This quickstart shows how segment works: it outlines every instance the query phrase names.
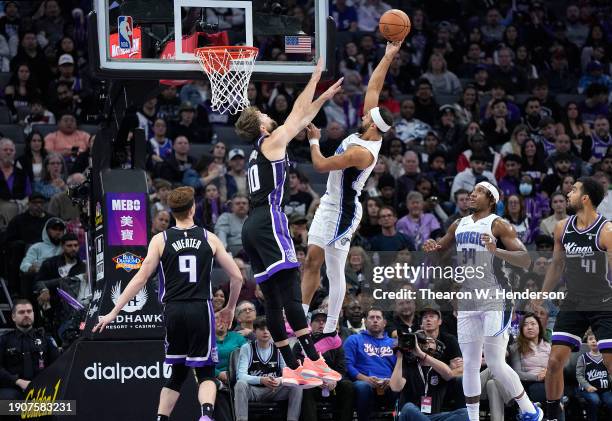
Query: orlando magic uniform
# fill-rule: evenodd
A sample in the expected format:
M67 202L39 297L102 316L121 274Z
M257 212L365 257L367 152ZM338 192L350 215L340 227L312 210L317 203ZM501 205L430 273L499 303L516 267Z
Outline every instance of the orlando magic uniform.
M603 216L598 214L596 221L589 227L583 230L577 228L576 216L570 216L566 222L561 240L564 249L565 259L565 268L563 277L567 288L567 294L561 305L555 324L552 337L553 344L561 344L569 346L576 350L580 349L581 339L585 332L590 326L598 340L598 347L601 352L612 352L612 290L607 252L600 247L599 238L601 232L607 221Z
M287 172L288 162L287 157L280 160L271 161L267 159L261 151L261 145L264 140L263 136L257 141L255 149L250 156L247 174L251 209L248 217L243 226L242 233L242 242L251 262L256 282L261 283L280 270L299 267L288 226L288 220L282 209L289 196L289 192Z
M510 291L511 287L506 275L503 270L503 261L488 251L482 242L482 235L487 234L493 239L492 226L494 221L499 218L495 213L475 221L471 215L460 219L455 232L455 241L457 250L458 266L464 268L472 267L481 271L474 271L472 275L466 276L462 286L462 292L469 292L473 295L471 300L465 299L458 302L458 338L461 343L471 342L486 336L497 336L505 334L511 322L512 302L503 298L496 298L496 292L501 290ZM497 247L502 248L502 244L497 243Z
M187 366L194 367L210 366L218 362L218 358L215 337L215 325L214 312L211 300L212 296L210 275L212 267L213 252L208 242L206 229L194 226L188 229L171 228L163 232L165 244L158 269L159 281L159 298L164 306L164 319L166 330L166 363L171 364L183 363Z
M355 167L331 171L328 178L326 192L323 196L315 214L308 236L308 242L322 247L329 246L348 251L351 239L360 222L362 215L362 208L359 198L366 181L376 164L382 141L369 141L361 139L357 134L353 134L344 139L334 154L339 155L345 152L349 147L360 146L368 150L374 158L370 166L362 170Z

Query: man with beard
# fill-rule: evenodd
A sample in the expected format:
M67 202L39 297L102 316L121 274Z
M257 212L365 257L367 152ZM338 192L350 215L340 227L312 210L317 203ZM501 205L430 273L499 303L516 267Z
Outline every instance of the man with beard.
M34 244L28 249L25 256L21 262L20 266L20 270L22 274L21 291L22 295L29 296L32 292L32 283L42 264L45 260L51 257L56 256L62 253L62 248L60 244L61 239L65 232L66 225L61 219L54 217L47 221L42 231L42 241Z
M554 234L553 260L546 274L542 292L548 292L555 289L560 279L564 278L567 288L567 294L563 301L553 329L552 344L545 381L546 393L546 410L547 420L559 420L561 412L560 400L564 390L563 369L570 356L571 352L580 349L581 339L589 327L598 339L598 346L608 373L612 373L612 290L608 278L610 261L609 254L612 249L612 224L596 211L604 196L603 186L591 177L584 177L577 180L568 194L568 209L576 214L557 223ZM541 297L533 303L538 307L542 301Z
M386 75L395 55L399 53L400 43L387 43L385 54L374 71L369 81L364 102L362 124L358 134L353 134L344 139L333 157L325 158L319 150L320 131L312 125L307 128L313 165L316 171L329 172L326 190L317 209L308 234L308 250L302 284L303 308L307 314L312 299L320 283L320 273L324 261L329 282L329 308L322 339L318 343L318 350L322 353L339 347L343 344L337 333L337 325L346 291L345 266L352 237L359 225L362 215L362 209L359 198L367 180L377 162L383 135L391 129L393 124L393 116L389 110L378 106Z
M590 141L590 145L584 145L585 148L590 146L591 152L591 158L590 162L592 163L601 161L606 155L608 150L612 145L612 136L610 133L610 124L608 118L603 115L598 115L594 122L594 127L591 133Z
M287 173L289 165L287 151L288 143L313 120L325 103L341 90L342 79L335 83L313 102L313 97L323 69L323 63L320 59L309 82L295 101L293 107L284 124L280 126L271 117L254 107L248 107L241 114L235 126L237 134L255 143L255 149L250 158L247 172L251 209L250 214L243 226L242 237L244 248L250 259L256 281L260 285L264 298L267 322L270 333L287 366L282 371L283 382L297 387L308 388L320 386L323 380L339 380L342 376L330 369L316 350L301 306L300 273L295 248L289 234L288 220L282 209L287 202L289 190ZM301 366L290 347L285 326L285 316L307 356Z
M0 400L18 400L24 398L24 393L33 378L53 362L59 355L59 350L54 340L46 335L42 329L34 329L34 313L32 303L25 299L18 299L14 303L11 313L12 319L16 326L15 330L0 336Z
M492 373L514 398L520 408L521 420L541 421L543 412L531 402L524 389L518 376L506 362L505 357L512 311L512 301L497 297L496 291L511 291L510 282L503 269L506 263L526 269L530 267L531 260L524 245L518 238L515 229L506 221L495 214L495 209L500 197L498 189L489 182L479 182L474 188L470 197L470 207L473 213L459 220L451 225L446 235L437 241L430 239L424 243L423 250L429 253L449 249L455 242L460 265L464 268L469 266L481 268L484 276L466 277L462 283L462 292L479 290L489 292L489 298L485 300L463 300L459 302L457 321L458 338L463 359L463 388L470 421L479 421L479 404L481 391L480 374L481 358L484 350L484 358Z

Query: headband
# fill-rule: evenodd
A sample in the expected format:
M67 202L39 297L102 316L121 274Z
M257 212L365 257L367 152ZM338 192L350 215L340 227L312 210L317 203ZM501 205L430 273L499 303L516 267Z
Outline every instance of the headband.
M484 181L477 184L475 185L483 187L489 191L492 195L495 201L495 203L499 202L499 198L500 198L499 192L496 187L491 184L491 183Z
M194 203L194 200L192 199L185 205L173 208L171 208L172 212L182 212L191 209Z
M376 107L371 109L370 113L373 121L381 132L385 133L386 132L392 127L386 123L382 117L380 113L380 107Z

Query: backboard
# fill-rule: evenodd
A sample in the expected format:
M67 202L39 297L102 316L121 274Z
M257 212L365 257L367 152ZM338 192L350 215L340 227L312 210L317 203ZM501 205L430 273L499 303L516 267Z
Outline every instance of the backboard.
M94 10L89 16L90 32L90 56L97 58L94 64L96 76L111 78L166 79L192 79L205 77L193 52L195 48L216 45L245 45L260 48L251 80L269 80L304 81L309 78L319 57L324 57L326 73L330 71L335 47L335 26L328 16L329 0L314 0L314 5L307 11L298 5L312 2L292 0L94 0Z

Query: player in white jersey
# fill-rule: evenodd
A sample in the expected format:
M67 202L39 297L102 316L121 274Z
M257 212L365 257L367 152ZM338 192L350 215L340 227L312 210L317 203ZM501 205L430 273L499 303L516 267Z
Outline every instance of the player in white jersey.
M346 289L344 269L352 236L361 221L362 209L359 197L366 181L377 161L383 134L389 130L393 123L392 114L386 109L378 107L379 98L389 66L400 49L401 42L387 43L385 54L374 71L369 81L364 103L362 123L358 134L352 134L343 140L333 156L326 158L321 154L318 143L320 131L311 124L307 129L314 168L320 172L330 172L325 193L316 212L308 234L308 248L302 285L302 297L304 310L306 314L313 296L319 285L321 268L325 259L326 271L329 282L329 303L327 319L322 339L316 342L317 350L322 353L340 347L342 342L337 334L337 325Z
M509 291L509 285L502 270L503 261L525 269L529 268L531 261L524 245L518 238L515 230L508 222L494 214L496 204L499 200L499 193L496 187L486 181L476 185L470 196L470 208L473 213L454 222L444 237L437 241L431 239L426 241L423 246L424 251L433 252L450 248L454 242L457 248L459 265L474 267L474 275L464 281L461 289L469 291L480 289L492 292L502 289ZM540 421L543 417L543 410L534 406L525 392L518 376L506 362L505 357L512 306L503 300L496 300L494 296L484 300L460 301L457 319L458 339L462 353L464 367L462 381L470 421L479 421L479 405L481 389L480 378L481 357L484 349L484 358L494 377L504 386L519 405L521 412L521 420Z

